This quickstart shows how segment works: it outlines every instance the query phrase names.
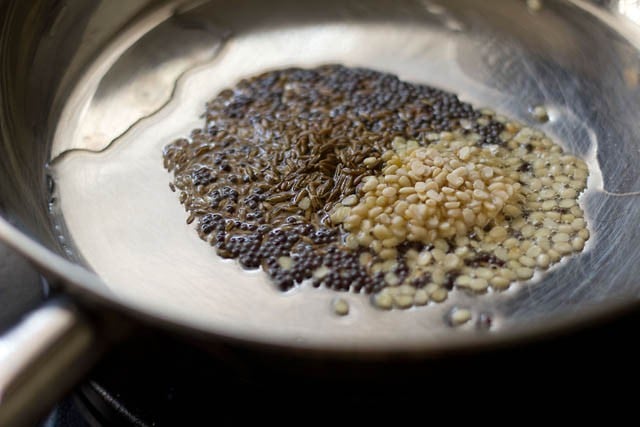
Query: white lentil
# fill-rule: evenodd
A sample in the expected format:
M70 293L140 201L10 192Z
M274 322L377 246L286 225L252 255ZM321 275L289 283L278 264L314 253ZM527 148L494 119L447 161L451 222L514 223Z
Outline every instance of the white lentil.
M330 271L327 267L323 265L315 270L312 275L314 279L321 279L325 277Z
M490 283L493 288L497 290L503 290L508 288L510 284L510 280L500 276L493 276L495 277L491 278Z
M465 308L458 308L456 307L451 310L449 318L452 326L460 326L468 322L472 317L471 311Z
M492 269L486 268L481 267L476 270L475 273L477 277L489 280L490 278L494 276L494 273Z
M552 263L558 262L561 257L561 254L554 248L547 250L547 255Z
M526 280L530 279L533 275L533 269L528 267L521 267L516 269L516 273L517 277L521 280Z
M569 234L573 232L573 228L569 225L566 224L562 224L558 226L558 232L562 233Z
M567 242L558 242L553 245L553 249L560 254L565 254L569 253L573 251L573 248L571 244Z
M585 243L584 239L578 236L572 239L571 244L574 250L577 251L581 251L584 247Z
M538 255L536 258L536 262L537 266L543 269L544 269L548 268L551 262L549 255L543 253L543 254Z
M277 261L280 267L284 270L290 270L293 266L293 259L287 256L282 256L277 259Z
M377 159L374 157L368 157L364 159L363 162L367 167L372 167L377 163Z
M354 206L358 203L358 199L357 196L353 195L351 195L342 200L342 205L347 207Z
M542 228L538 230L537 230L535 234L535 236L536 240L540 241L544 239L547 239L551 234L551 229L547 228Z
M393 305L393 299L389 294L383 293L379 293L374 296L373 301L374 305L382 309L391 309Z
M443 264L445 270L450 271L454 270L460 267L462 263L462 262L458 256L454 254L448 254L444 257Z
M392 272L389 272L385 274L384 278L387 284L391 286L399 285L400 281L400 280L396 274Z
M483 292L487 290L489 285L489 284L487 280L483 278L478 278L470 280L469 288L477 292Z
M379 158L365 158L365 165L376 165L384 161L380 174L364 177L358 193L344 198L329 215L333 224L341 224L348 233L344 243L351 248L358 245L370 248L383 262L371 266L372 258L360 261L373 272L382 272L393 294L379 294L374 297L374 304L382 308L402 308L444 301L448 295L445 285L455 277L454 285L478 292L486 292L490 286L497 290L507 289L514 280L530 280L536 269L546 269L566 255L583 250L589 234L577 197L584 190L588 173L586 165L574 157L563 153L561 149L541 133L511 122L505 122L505 147L476 146L477 136L453 132L427 135L429 145L397 138L393 141L393 149L383 153ZM481 254L489 254L505 263L498 268L472 260ZM406 280L395 273L397 256L403 256L410 275ZM398 246L407 241L422 243L426 249L400 252ZM428 273L430 282L422 289L416 289L410 282ZM528 168L524 173L521 168L526 163Z
M515 280L517 276L516 276L515 272L511 270L506 268L502 268L500 271L500 275L510 281L511 281Z
M526 267L534 267L536 266L536 262L534 259L527 256L521 256L518 260L520 263L521 264Z
M534 258L541 254L542 250L540 247L541 246L533 245L527 250L526 255L527 257Z
M430 294L430 297L433 301L438 302L442 302L446 300L448 296L448 291L443 288L439 288L434 291L434 292Z
M552 241L555 242L567 242L570 240L570 236L568 234L564 233L556 233L556 234L552 236Z
M585 223L584 219L580 218L577 218L572 221L571 226L574 231L579 231L583 229L585 227Z
M333 309L336 314L342 316L344 316L348 314L350 309L349 303L344 299L342 298L338 298L333 301Z
M546 108L543 106L535 106L532 111L533 116L540 122L545 122L549 120L548 114ZM542 5L540 0L527 0L527 6L532 12L536 12L542 9Z
M405 309L410 307L413 306L414 300L413 296L407 295L394 295L393 298L394 305L399 308Z
M413 301L415 305L423 305L427 304L429 300L429 296L425 289L418 289L413 297Z
M465 287L469 287L471 283L472 278L470 276L464 275L462 275L456 278L456 283L458 286Z
M529 225L525 225L520 231L523 237L528 238L532 237L536 232L536 230L533 226Z

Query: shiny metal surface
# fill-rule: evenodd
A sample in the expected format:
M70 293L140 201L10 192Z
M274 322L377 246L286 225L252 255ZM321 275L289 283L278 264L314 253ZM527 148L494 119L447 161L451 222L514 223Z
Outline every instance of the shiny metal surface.
M83 318L64 300L51 301L45 306L27 316L19 327L12 329L0 338L0 419L0 424L14 426L25 425L37 425L47 408L52 405L86 373L100 353L105 344L97 341L97 335Z
M573 318L587 318L591 307L612 307L639 299L640 254L635 243L640 236L638 120L640 116L640 28L634 21L640 6L635 2L544 1L540 10L528 9L525 1L335 1L313 2L243 0L234 2L214 1L191 4L126 2L128 12L108 2L67 2L58 10L41 1L43 33L19 31L20 5L7 1L1 49L14 52L10 40L24 36L20 46L31 46L0 63L2 143L2 201L23 216L27 231L49 247L89 267L96 276L57 258L10 232L0 234L67 281L70 290L93 293L161 319L224 336L300 348L379 351L415 349L428 352L459 345L494 341L562 327ZM380 313L372 309L365 297L348 295L353 314L343 319L330 315L331 293L307 289L280 296L257 275L244 273L231 264L217 262L213 253L184 222L186 215L167 186L170 177L162 169L160 150L165 143L199 125L204 102L220 89L247 75L282 65L309 65L326 62L341 62L395 72L405 79L434 85L458 93L464 99L533 124L529 109L545 104L552 120L540 127L572 152L589 160L592 172L589 191L581 198L594 231L587 252L562 264L535 284L518 286L506 293L472 297L456 292L447 303L403 312ZM490 311L496 318L494 330L486 334L469 326L452 332L441 319L453 303L472 307L475 313ZM49 225L44 164L51 162L58 230ZM57 62L46 56L57 49ZM56 16L56 26L46 22Z

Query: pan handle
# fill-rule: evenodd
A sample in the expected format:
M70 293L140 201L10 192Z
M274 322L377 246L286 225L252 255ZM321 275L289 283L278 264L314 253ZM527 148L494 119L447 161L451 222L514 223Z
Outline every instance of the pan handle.
M63 397L90 369L104 350L105 346L99 336L97 329L74 305L67 297L59 297L49 301L36 310L30 313L15 327L0 337L0 425L7 426L35 425L59 399Z

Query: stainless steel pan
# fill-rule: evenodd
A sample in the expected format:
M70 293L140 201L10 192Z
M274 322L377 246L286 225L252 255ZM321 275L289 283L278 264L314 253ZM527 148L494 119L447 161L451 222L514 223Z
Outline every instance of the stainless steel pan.
M81 375L108 340L141 319L215 343L230 341L304 355L351 360L403 355L430 359L446 352L509 344L560 331L636 306L640 292L640 252L635 248L640 234L640 146L638 142L640 117L640 5L635 1L564 1L474 0L332 1L317 2L240 0L234 1L2 1L0 10L0 200L7 215L18 219L18 228L0 219L0 238L38 266L65 294L29 317L0 342L0 419L23 415L35 390L44 390L40 401L45 405L55 399L54 379L62 390ZM532 284L518 285L504 293L473 297L455 291L446 303L408 311L379 312L371 308L365 296L348 295L352 313L344 319L330 314L331 292L304 288L283 296L267 285L261 275L243 273L235 264L221 263L185 222L186 215L168 188L169 176L162 168L161 146L201 124L199 115L207 99L244 76L286 65L311 65L336 61L394 72L405 79L449 89L477 106L486 106L541 128L591 165L590 189L581 197L593 233L586 251L562 263ZM453 305L469 306L476 317L489 312L494 320L491 330L479 331L472 323L453 331L442 319ZM548 109L550 121L537 124L530 111L541 104Z

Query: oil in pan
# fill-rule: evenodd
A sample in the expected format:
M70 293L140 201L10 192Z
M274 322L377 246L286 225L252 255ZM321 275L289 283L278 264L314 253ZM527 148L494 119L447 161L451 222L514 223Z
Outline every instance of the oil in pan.
M75 253L100 275L116 295L203 327L214 324L244 333L266 330L282 338L318 342L403 342L407 340L429 340L448 333L449 325L498 329L537 313L536 301L551 299L560 282L586 283L592 281L588 255L598 238L597 228L608 212L591 209L607 197L628 205L630 199L612 197L602 189L595 135L580 115L541 91L506 91L483 73L483 67L496 66L495 53L517 58L527 67L534 61L508 43L480 34L471 41L463 19L432 5L423 9L420 23L404 23L346 20L264 28L245 33L206 24L186 27L208 33L210 40L187 54L177 48L175 58L165 61L162 73L153 68L134 76L130 85L122 84L122 78L139 64L120 59L82 84L96 92L88 111L69 105L65 124L59 128L53 145L50 172L56 183L56 214ZM404 81L424 84L457 94L465 105L490 106L501 114L479 109L480 118L500 124L502 132L509 124L502 113L544 130L551 140L536 132L520 136L525 152L530 141L558 142L567 153L582 158L574 164L584 182L575 188L563 187L566 197L558 201L558 192L547 197L541 187L540 210L560 209L557 215L573 215L577 226L548 236L549 245L572 247L562 253L584 252L557 265L549 274L534 274L536 265L525 265L531 259L543 269L561 256L546 263L543 254L527 246L510 279L483 278L489 259L478 258L475 277L417 268L428 256L414 249L410 284L429 273L431 279L422 286L397 286L398 272L383 265L386 248L382 246L368 255L379 260L377 268L389 287L371 290L374 304L366 293L337 294L323 286L314 290L312 281L282 293L261 270L247 271L234 262L221 259L195 232L201 221L186 225L189 216L167 185L173 178L162 166L162 152L167 145L202 127L204 106L225 88L233 87L240 79L292 66L310 69L326 64L343 64L347 67L362 67L396 75ZM460 269L464 258L450 243L453 235L445 233L423 241L435 265L446 261ZM411 144L424 134L391 139L387 158L411 166L412 155L429 157ZM346 193L325 214L344 227L358 210L360 199L351 201ZM169 26L163 23L123 51L153 51ZM372 196L388 195L395 208L401 187L372 188ZM146 101L127 104L147 107L118 111L118 105L134 95ZM535 167L521 160L511 165L515 172L528 173ZM378 168L365 178L385 183L384 170ZM275 270L286 268L289 257L282 255L276 258ZM474 47L479 45L476 69L469 69ZM367 245L345 235L345 246ZM515 285L503 290L516 280L527 281L533 277L535 284ZM325 272L320 264L308 272L319 277ZM485 230L504 240L497 226ZM568 205L588 185L578 204ZM576 214L584 208L586 219L581 224ZM447 146L451 143L440 138L432 143ZM489 45L496 50L489 55L482 55ZM494 183L486 169L487 187ZM358 225L348 225L357 236ZM474 257L482 256L486 251L477 250ZM443 303L421 307L429 301ZM393 307L411 310L378 310ZM549 118L542 124L535 118ZM584 222L592 225L590 234ZM87 98L76 97L79 104ZM575 158L567 155L565 163Z

